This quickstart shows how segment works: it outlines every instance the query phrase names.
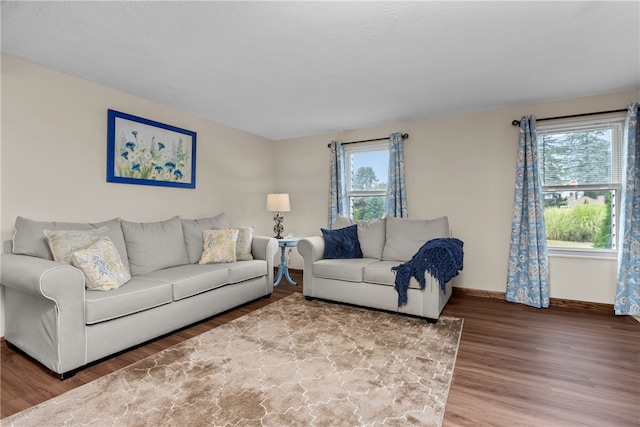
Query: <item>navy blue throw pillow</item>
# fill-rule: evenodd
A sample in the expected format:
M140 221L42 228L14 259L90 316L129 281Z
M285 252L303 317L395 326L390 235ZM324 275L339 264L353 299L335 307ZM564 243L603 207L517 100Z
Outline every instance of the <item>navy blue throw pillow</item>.
M325 241L324 258L329 259L338 259L361 258L363 257L357 234L357 225L355 224L350 226L334 230L329 230L321 228Z

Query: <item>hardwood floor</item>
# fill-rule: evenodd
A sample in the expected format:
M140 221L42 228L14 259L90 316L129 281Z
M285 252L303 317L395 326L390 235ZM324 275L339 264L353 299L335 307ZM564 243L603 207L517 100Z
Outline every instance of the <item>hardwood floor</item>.
M628 316L618 317L609 312L590 311L561 307L540 310L494 299L456 294L445 308L443 315L465 318L452 385L447 404L444 426L563 426L640 426L640 323ZM62 381L28 357L9 348L3 340L1 346L1 418L5 417L63 393L128 365L134 362L301 290L301 286L294 287L282 282L270 298L256 301L81 370L72 378ZM303 275L299 272L292 272L293 279L301 284Z

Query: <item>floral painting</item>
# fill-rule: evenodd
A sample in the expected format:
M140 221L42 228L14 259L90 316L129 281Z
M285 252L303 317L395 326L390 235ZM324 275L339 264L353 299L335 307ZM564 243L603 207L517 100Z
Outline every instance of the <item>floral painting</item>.
M108 130L107 181L123 183L195 188L195 175L196 133L186 130L108 109Z

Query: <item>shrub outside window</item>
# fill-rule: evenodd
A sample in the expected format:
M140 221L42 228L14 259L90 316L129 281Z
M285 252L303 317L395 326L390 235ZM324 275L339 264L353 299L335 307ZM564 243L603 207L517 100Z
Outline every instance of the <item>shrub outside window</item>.
M622 142L624 126L624 117L604 120L579 122L556 125L540 126L537 131L537 136L543 196L545 225L549 253L557 255L580 256L596 256L615 257L616 250L617 223L621 185Z
M380 143L360 143L345 146L347 189L350 217L357 220L372 220L384 217L386 210L386 198L388 177L389 157L388 142Z

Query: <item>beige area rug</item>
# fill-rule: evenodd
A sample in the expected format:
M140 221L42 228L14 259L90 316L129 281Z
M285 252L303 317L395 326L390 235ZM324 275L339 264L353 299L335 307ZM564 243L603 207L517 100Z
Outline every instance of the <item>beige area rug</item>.
M206 426L399 426L404 425L441 426L453 373L463 320L441 317L437 324L429 324L423 319L319 301L306 301L300 293L285 298L53 399L2 420L2 426Z

